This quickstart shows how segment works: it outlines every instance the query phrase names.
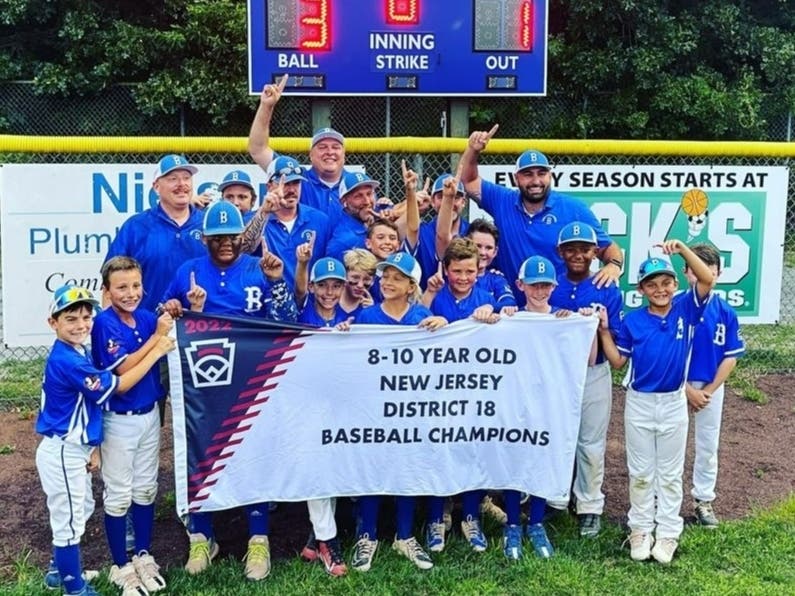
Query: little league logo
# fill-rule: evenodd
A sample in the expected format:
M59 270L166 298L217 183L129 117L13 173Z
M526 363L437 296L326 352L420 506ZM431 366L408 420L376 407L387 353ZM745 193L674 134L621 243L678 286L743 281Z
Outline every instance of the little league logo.
M185 355L187 359L194 387L198 388L215 387L231 385L233 376L233 367L236 344L230 342L225 338L193 341L185 350Z

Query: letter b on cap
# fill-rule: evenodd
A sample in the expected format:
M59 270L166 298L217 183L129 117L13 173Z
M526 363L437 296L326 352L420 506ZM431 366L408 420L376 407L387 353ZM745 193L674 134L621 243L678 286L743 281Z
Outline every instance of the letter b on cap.
M221 225L222 224L226 224L228 220L228 216L226 212L222 211L219 215Z

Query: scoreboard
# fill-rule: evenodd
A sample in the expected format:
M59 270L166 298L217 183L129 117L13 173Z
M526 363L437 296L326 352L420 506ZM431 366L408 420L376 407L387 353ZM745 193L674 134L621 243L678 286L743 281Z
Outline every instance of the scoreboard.
M249 93L258 95L266 84L288 75L286 90L295 95L536 96L546 94L547 50L547 0L248 0Z

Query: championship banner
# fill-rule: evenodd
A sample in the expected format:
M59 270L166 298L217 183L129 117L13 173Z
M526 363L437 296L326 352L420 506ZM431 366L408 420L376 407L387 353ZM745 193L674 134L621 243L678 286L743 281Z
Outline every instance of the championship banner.
M169 354L175 454L177 512L215 511L263 501L301 501L314 498L376 494L393 495L450 495L477 488L516 489L547 498L561 498L569 492L587 363L597 324L596 317L557 317L523 312L492 325L462 320L435 332L404 326L354 326L350 332L308 329L262 321L187 313L176 324L178 349Z

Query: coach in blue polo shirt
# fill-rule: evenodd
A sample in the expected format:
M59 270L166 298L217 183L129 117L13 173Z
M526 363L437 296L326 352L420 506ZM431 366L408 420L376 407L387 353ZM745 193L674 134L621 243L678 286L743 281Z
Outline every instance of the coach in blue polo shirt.
M109 249L105 262L116 256L127 256L136 259L141 264L144 292L140 307L154 312L178 267L187 260L207 254L202 239L203 212L190 205L193 194L193 176L198 169L189 163L186 157L179 155L166 155L159 162L154 174L153 187L159 198L157 205L127 219L119 230Z
M478 172L478 158L497 128L487 132L479 131L470 134L468 146L462 157L463 163L462 179L469 195L481 205L493 218L500 231L499 250L497 257L499 269L511 280L516 279L521 264L530 256L538 255L548 258L558 270L565 270L565 265L557 250L559 232L566 224L576 221L585 222L596 230L598 242L598 256L605 265L593 278L593 283L600 287L618 282L623 265L621 250L604 231L595 216L586 204L579 199L551 190L552 179L549 162L544 154L535 150L527 150L516 161L515 177L518 188L511 189L481 179ZM525 303L524 293L514 291L520 306Z
M321 128L313 134L309 151L310 168L305 168L303 174L305 179L302 192L302 204L315 208L329 215L333 221L340 210L339 200L340 194L339 189L345 163L344 136L332 128ZM260 98L260 102L251 127L248 140L248 151L252 158L265 171L277 155L269 146L270 124L275 106L280 98L287 80L286 74L278 83L264 85Z

